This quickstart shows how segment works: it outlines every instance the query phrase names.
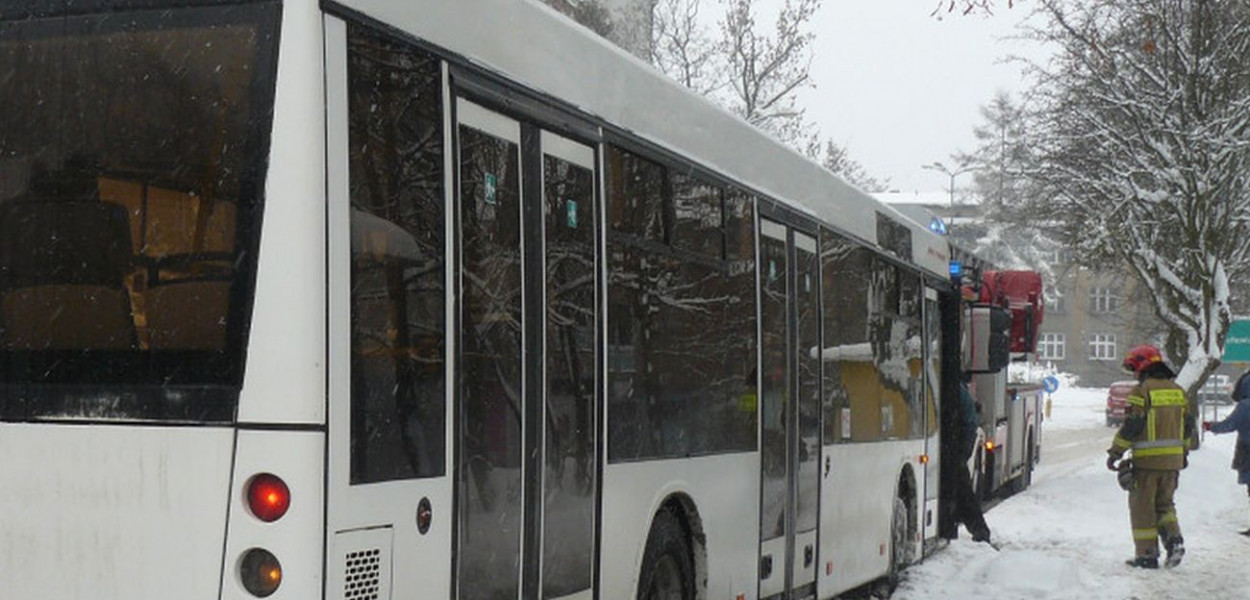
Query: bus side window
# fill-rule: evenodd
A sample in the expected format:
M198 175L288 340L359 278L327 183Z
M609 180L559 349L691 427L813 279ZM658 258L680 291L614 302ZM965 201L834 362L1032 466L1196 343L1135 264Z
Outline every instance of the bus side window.
M440 476L445 472L445 266L442 75L440 62L433 56L353 24L348 28L349 152L351 255L351 484Z
M881 419L876 366L870 336L870 328L873 321L870 306L873 270L872 253L836 234L824 230L822 237L821 254L822 281L826 287L822 296L825 330L823 354L825 443L863 442L878 439Z

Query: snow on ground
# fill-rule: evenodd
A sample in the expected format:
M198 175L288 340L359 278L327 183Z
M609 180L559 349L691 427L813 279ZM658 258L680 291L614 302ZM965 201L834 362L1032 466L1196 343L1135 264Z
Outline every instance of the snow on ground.
M1187 546L1184 562L1174 569L1142 571L1123 564L1133 553L1126 494L1116 484L1114 475L1105 469L1105 451L1115 430L1104 425L1105 390L1064 387L1053 395L1051 417L1044 423L1042 455L1031 488L999 504L986 517L1000 550L970 542L965 532L949 546L909 569L892 600L968 600L978 598L1003 600L1235 600L1250 598L1250 572L1241 561L1250 555L1250 539L1237 533L1250 525L1250 506L1244 486L1236 485L1236 473L1229 468L1235 433L1216 437L1208 433L1201 450L1191 453L1189 469L1183 470L1176 499L1178 515Z

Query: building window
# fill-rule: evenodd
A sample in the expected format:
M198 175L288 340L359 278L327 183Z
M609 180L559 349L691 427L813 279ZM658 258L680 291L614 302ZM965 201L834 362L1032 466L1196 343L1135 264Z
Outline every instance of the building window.
M1046 312L1054 314L1062 314L1066 313L1067 307L1067 300L1065 295L1058 294L1052 299L1047 299L1045 308Z
M1117 311L1118 298L1110 288L1092 288L1091 295L1090 309L1092 313L1105 313Z
M1113 334L1093 334L1090 339L1090 345L1089 358L1092 360L1114 360L1117 358L1116 343L1116 336Z
M1038 358L1042 360L1064 360L1066 353L1066 345L1065 334L1061 333L1042 333L1038 345Z
M1063 249L1056 249L1052 250L1046 251L1041 254L1041 259L1043 263L1051 265L1061 265L1068 262L1068 253Z

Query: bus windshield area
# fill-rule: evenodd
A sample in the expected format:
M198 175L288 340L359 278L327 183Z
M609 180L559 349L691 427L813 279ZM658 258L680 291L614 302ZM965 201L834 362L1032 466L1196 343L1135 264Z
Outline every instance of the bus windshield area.
M271 119L279 5L273 2L187 6L151 0L111 1L63 3L19 16L0 11L0 196L0 420L231 422L236 412L254 284L264 174Z

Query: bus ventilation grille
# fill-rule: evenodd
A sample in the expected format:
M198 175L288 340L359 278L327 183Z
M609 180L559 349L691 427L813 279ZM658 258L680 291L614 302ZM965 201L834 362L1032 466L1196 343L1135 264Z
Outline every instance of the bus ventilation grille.
M381 551L376 549L351 552L347 553L345 559L344 600L378 600L379 596L381 576Z

